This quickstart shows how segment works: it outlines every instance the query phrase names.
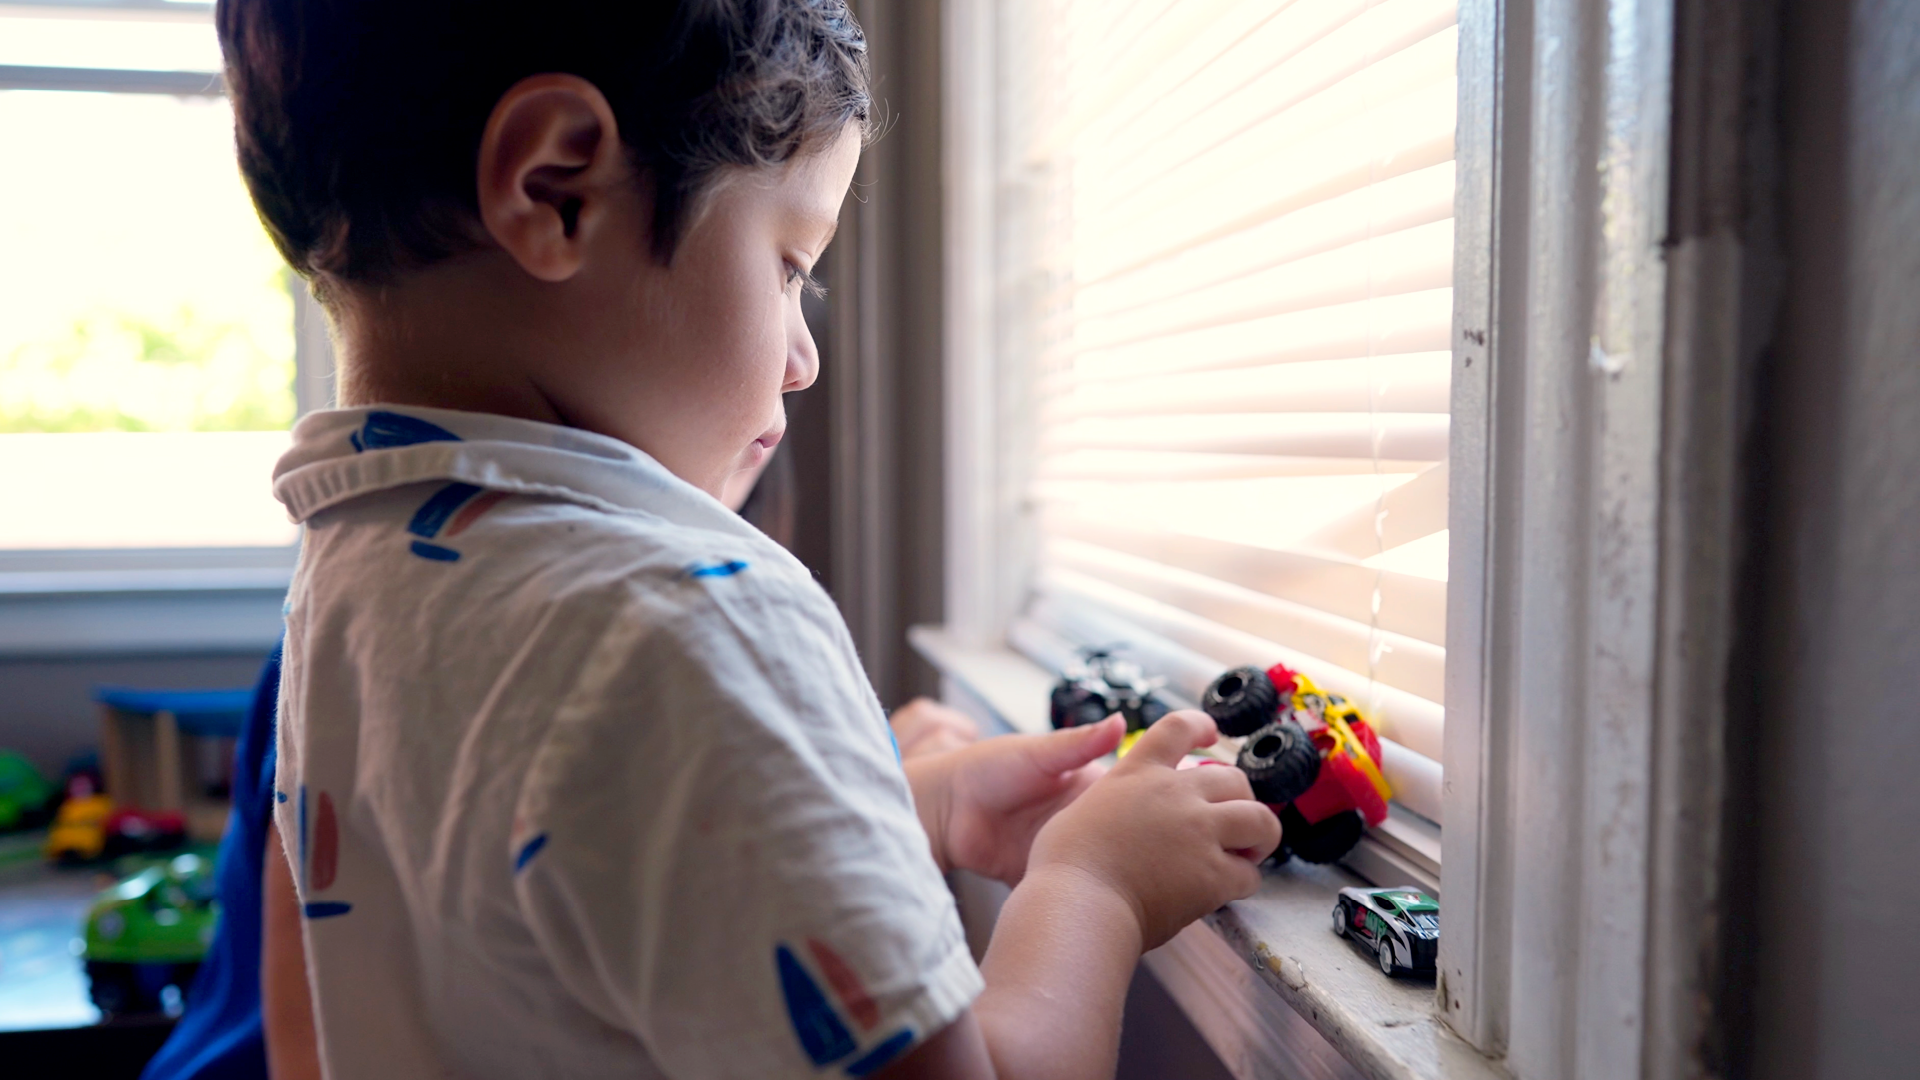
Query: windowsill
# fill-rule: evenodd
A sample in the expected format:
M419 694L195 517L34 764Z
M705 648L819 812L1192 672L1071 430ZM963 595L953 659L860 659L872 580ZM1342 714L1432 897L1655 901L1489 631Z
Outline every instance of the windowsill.
M63 658L79 656L265 652L277 641L282 625L281 608L297 555L296 547L272 548L0 552L0 659Z
M1337 890L1366 882L1346 868L1312 866L1296 862L1266 871L1260 892L1206 918L1214 936L1198 936L1192 929L1145 960L1218 1052L1226 1042L1253 1073L1258 1062L1285 1061L1287 1051L1271 1009L1248 999L1245 974L1233 961L1241 962L1364 1075L1379 1080L1490 1080L1508 1075L1457 1037L1436 1013L1433 982L1382 977L1368 956L1329 930L1329 917ZM1006 648L974 648L958 644L937 627L912 628L909 640L951 683L1014 732L1048 731L1046 696L1054 676ZM1419 822L1402 822L1397 837L1369 845L1369 854L1350 860L1385 885L1420 879L1408 872L1438 840L1421 833Z

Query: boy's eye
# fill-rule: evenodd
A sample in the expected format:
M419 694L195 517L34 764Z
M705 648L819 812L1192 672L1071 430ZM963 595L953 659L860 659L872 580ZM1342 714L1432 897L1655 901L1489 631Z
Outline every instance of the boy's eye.
M792 262L787 262L786 288L790 290L797 285L805 292L817 298L825 298L827 289L811 276L811 274Z

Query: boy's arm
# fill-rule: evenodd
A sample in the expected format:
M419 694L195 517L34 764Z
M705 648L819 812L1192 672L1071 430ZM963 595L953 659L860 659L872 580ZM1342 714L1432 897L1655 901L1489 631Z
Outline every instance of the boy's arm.
M1257 863L1279 843L1278 822L1268 809L1251 801L1244 775L1234 768L1175 770L1185 753L1217 738L1213 723L1201 713L1175 713L1154 726L1114 771L1046 825L1034 841L1031 868L1002 909L983 968L987 987L969 1011L882 1074L888 1080L1081 1080L1114 1075L1123 1002L1138 957L1201 915L1258 887Z
M1016 889L1003 909L984 968L988 986L972 1008L880 1076L884 1080L1059 1080L1112 1077L1115 1072L1124 999L1140 952L1139 924L1130 908L1096 883L1067 873L1037 872Z
M261 981L261 1011L270 1076L275 1080L319 1080L321 1073L318 1060L316 1031L306 970L299 902L290 867L274 823L269 820L264 861Z

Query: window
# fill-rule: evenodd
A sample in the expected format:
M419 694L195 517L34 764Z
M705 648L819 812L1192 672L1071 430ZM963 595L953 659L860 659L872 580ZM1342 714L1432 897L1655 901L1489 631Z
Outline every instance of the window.
M268 479L297 411L295 309L311 303L282 262L255 216L234 161L231 110L220 93L219 52L208 4L94 4L24 8L0 15L0 135L18 166L0 172L0 496L0 552L136 549L288 548L297 534L269 491Z
M1427 883L1387 859L1448 839L1437 996L1375 1012L1391 989L1342 981L1345 959L1315 958L1320 875L1275 872L1257 897L1215 914L1188 959L1154 967L1186 981L1190 1014L1218 1013L1185 967L1244 963L1370 1073L1612 1077L1713 1068L1741 1009L1724 1007L1726 959L1744 948L1729 900L1751 729L1734 655L1752 528L1750 434L1770 322L1766 221L1721 211L1759 205L1777 105L1751 76L1769 29L1693 5L1388 0L950 1L946 37L947 588L945 625L922 646L961 689L1012 703L1047 680L995 650L1008 643L1047 667L1083 645L1123 641L1189 698L1226 665L1281 658L1373 707L1396 748L1387 762L1402 805L1355 853L1386 861L1356 868L1383 884ZM1429 1008L1479 1054L1416 1037ZM1246 1024L1228 1042L1253 1046L1264 1026Z
M1449 412L1457 40L1453 0L1255 0L1209 3L1057 1L998 5L999 96L995 179L1001 218L992 273L1000 363L1027 386L1006 465L1023 497L1027 599L1010 626L1015 647L1055 665L1080 647L1120 642L1189 703L1227 666L1282 661L1357 702L1380 726L1400 834L1417 862L1437 864L1446 613Z

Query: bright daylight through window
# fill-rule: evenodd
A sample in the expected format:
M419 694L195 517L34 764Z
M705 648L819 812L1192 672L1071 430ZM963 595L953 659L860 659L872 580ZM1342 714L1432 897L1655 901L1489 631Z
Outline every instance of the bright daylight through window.
M110 93L138 71L205 72L204 86L217 88L218 46L206 11L88 18L6 15L0 8L0 69L9 87L57 85L63 89L0 89L0 134L10 163L0 177L0 405L0 550L278 546L293 543L295 531L271 496L267 481L295 414L293 301L288 274L253 212L234 162L231 108L218 94Z
M1037 530L1031 599L1011 635L1016 646L1056 661L1073 647L1119 643L1190 702L1227 666L1284 662L1357 703L1380 724L1401 833L1437 861L1445 626L1456 45L1454 0L1138 0L1001 4L998 199L1010 209L996 270L1003 320L1000 353L1031 372L1032 475L1024 481Z

